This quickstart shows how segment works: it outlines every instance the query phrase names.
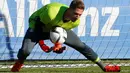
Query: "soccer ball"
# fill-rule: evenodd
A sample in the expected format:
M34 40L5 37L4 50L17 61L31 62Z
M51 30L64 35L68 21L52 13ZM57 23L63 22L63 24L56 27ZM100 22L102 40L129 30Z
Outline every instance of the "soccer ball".
M50 31L50 39L52 43L58 43L63 44L64 43L66 38L67 38L67 34L66 30L61 27L57 27L55 28Z

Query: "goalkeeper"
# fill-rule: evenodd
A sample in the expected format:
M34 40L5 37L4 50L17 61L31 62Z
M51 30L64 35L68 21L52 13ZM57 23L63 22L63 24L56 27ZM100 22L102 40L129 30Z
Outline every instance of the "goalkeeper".
M69 7L63 4L59 3L51 3L44 6L32 14L29 19L29 27L24 38L23 43L22 41L22 46L19 50L18 55L17 54L18 59L14 65L13 66L11 70L12 72L16 72L20 71L21 67L22 67L24 62L29 55L36 44L39 43L42 47L42 49L46 52L50 52L51 49L43 43L45 42L40 40L45 40L49 39L50 35L49 37L50 30L54 28L55 27L61 27L65 29L67 33L67 38L64 44L65 44L73 48L78 51L82 54L87 58L97 64L103 71L108 72L116 72L120 71L120 67L118 66L111 66L103 64L97 54L88 46L79 39L79 37L70 29L77 27L79 25L80 21L80 19L79 19L83 12L85 7L83 1L81 0L73 0L70 5ZM59 48L60 49L55 51L57 54L59 50L63 48L61 47L57 47L62 44L55 44L54 49L57 48Z

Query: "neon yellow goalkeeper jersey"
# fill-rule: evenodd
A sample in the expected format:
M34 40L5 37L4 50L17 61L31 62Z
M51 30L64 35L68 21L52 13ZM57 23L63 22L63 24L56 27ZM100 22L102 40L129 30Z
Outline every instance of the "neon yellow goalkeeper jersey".
M55 26L59 26L67 30L71 29L79 25L80 21L79 19L74 22L71 21L67 22L64 23L63 21L63 17L64 13L68 7L69 6L63 5L65 4L58 3L54 2L56 3L51 3L44 6L35 12L30 16L30 20L29 27L31 28L35 28L35 26L36 20L35 22L34 18L39 17L40 17L40 21L46 25L44 26L48 29L50 29Z

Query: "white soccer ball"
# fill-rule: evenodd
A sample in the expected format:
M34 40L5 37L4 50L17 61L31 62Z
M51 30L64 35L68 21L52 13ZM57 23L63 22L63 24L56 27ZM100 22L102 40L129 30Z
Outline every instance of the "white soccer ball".
M59 43L63 44L64 43L66 38L67 38L67 34L66 30L61 27L58 27L54 28L54 29L50 31L50 39L52 43Z

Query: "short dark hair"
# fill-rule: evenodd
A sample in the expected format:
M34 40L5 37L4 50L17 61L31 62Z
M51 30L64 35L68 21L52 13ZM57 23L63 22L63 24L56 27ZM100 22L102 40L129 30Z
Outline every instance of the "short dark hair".
M82 0L73 0L70 5L70 8L74 9L79 8L84 10L85 8L85 6Z

